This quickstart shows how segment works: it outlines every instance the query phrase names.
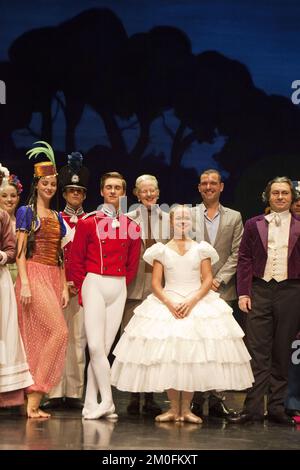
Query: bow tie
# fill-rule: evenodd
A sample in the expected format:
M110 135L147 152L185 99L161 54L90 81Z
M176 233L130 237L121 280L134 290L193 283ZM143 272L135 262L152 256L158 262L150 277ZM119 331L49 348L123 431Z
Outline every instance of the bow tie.
M273 212L265 216L265 219L270 223L274 223L277 227L281 225L281 218L279 214L275 212Z

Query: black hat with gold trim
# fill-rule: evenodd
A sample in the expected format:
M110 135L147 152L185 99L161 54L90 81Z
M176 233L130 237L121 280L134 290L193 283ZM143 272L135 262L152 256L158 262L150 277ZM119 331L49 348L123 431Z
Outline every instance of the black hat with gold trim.
M89 175L89 171L86 167L82 165L83 157L80 152L72 152L68 157L68 164L61 168L58 176L59 184L63 192L66 188L80 188L86 190L88 185Z

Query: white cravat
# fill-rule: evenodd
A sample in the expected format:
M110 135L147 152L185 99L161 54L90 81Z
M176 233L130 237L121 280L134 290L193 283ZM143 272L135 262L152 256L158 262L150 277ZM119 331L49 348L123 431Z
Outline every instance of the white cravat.
M270 223L275 223L276 226L280 226L281 224L281 218L279 213L275 212L271 212L271 213L265 216L265 219Z

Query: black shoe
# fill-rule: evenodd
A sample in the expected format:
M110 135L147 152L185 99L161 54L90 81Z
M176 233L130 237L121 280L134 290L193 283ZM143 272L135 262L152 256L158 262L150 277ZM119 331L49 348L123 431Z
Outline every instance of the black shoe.
M300 410L286 409L285 412L287 415L291 417L296 416L300 416Z
M127 413L130 415L139 415L140 413L140 400L135 398L132 398L128 406L127 407Z
M272 414L269 413L268 416L268 421L278 424L285 425L294 425L296 424L293 418L292 418L284 413Z
M233 424L244 424L248 422L250 423L253 422L263 422L264 418L263 416L253 414L244 412L244 413L228 416L226 418L227 422Z
M154 417L162 413L162 410L156 402L152 399L150 400L145 400L144 404L142 408L143 413Z
M233 410L228 408L224 402L221 400L211 407L209 407L209 416L212 417L223 418L227 418L231 416L237 416L237 413Z
M203 406L196 402L192 402L191 407L191 411L197 416L201 418L203 418Z
M83 406L84 406L81 400L77 398L66 397L65 400L65 406L66 408L82 410Z
M41 409L46 410L63 409L64 407L64 402L63 398L51 398L53 399L49 399L41 405Z

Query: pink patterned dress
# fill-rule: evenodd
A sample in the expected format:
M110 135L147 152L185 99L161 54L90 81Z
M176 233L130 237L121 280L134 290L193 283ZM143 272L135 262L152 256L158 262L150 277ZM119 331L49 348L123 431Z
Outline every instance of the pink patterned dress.
M35 243L32 257L27 260L27 272L31 293L31 303L25 309L20 302L21 281L18 275L16 282L16 295L18 306L19 323L29 366L34 382L25 392L29 393L35 391L46 393L50 391L59 381L63 372L68 334L62 308L62 288L61 269L58 265L58 257L61 241L61 231L60 222L54 212L50 217L40 219L35 234Z

